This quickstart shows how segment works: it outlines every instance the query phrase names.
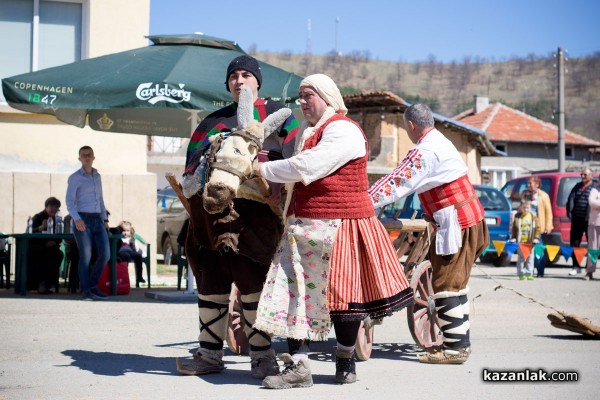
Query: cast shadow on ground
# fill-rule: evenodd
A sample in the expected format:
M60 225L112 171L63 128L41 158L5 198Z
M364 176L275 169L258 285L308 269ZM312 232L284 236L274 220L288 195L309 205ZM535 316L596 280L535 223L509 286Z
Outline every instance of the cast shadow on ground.
M600 340L600 337L597 336L595 337L587 335L579 334L569 334L561 335L557 334L555 335L534 335L534 336L542 338L556 339L559 340L566 340L589 341L593 341ZM567 332L566 329L565 332Z
M72 359L71 363L66 365L59 365L62 367L74 367L91 372L97 375L114 376L121 376L127 373L137 373L157 375L178 375L174 357L158 357L136 354L125 354L106 352L97 352L81 350L66 350L61 353Z
M179 375L176 369L175 357L158 357L136 354L123 354L107 352L98 352L79 350L64 350L62 354L72 359L71 363L61 367L74 367L91 372L98 375L113 376L121 376L127 373L137 373L159 375ZM217 385L240 383L251 385L260 386L262 381L250 377L249 368L249 356L241 355L233 361L225 360L225 366L229 368L222 373L205 375L197 377L209 383ZM324 362L331 363L331 374L313 374L313 383L318 384L327 384L336 385L334 378L335 368L334 354L336 343L336 338L329 338L328 340L319 342L311 342L309 357L313 362ZM416 354L421 351L419 347L413 344L393 343L374 343L370 358L410 361L417 362ZM197 348L197 341L170 343L158 345L156 347L185 349L191 357ZM287 341L282 338L274 338L273 347L277 353L287 352ZM238 364L248 364L242 369L230 368ZM225 356L236 355L225 347Z
M370 358L410 361L417 361L416 354L423 351L416 344L396 343L383 343L375 342L372 346L372 350ZM335 338L329 338L327 341L310 342L309 346L310 350L310 359L326 362L334 362L334 354L337 342ZM273 347L277 353L287 352L287 345L285 341L273 340Z

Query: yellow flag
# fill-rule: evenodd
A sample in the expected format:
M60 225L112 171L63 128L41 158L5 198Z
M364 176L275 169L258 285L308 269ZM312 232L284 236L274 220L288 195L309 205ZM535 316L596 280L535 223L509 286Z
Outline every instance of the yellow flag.
M560 246L554 245L546 245L546 251L548 255L550 263L551 261L552 263L555 259L560 249Z
M493 244L497 252L498 256L499 257L500 257L504 248L506 243L505 241L501 241L493 240Z

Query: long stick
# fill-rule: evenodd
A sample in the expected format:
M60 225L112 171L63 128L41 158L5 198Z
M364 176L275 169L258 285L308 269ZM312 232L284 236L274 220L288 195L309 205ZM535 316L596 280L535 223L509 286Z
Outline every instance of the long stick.
M177 180L174 174L170 172L165 173L165 177L188 213L191 216L191 208L189 204L188 200L184 195L180 184Z

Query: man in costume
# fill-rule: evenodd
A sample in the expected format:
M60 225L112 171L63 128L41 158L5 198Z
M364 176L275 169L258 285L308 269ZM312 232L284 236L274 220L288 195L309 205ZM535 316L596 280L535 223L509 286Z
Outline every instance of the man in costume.
M461 364L467 360L471 353L468 291L468 282L473 264L489 243L489 236L484 217L484 210L477 197L467 174L468 168L453 143L434 127L434 117L428 106L421 104L414 104L407 109L404 115L404 122L408 137L416 146L410 150L398 167L390 174L380 179L368 190L375 207L381 207L416 191L428 217L436 226L436 234L428 252L433 271L432 280L437 317L443 336L443 348L418 355L419 362L441 364Z
M188 148L186 167L182 186L191 208L190 219L185 248L187 257L194 274L199 292L198 301L200 327L199 348L190 361L177 360L178 372L187 375L199 375L219 372L224 369L223 356L223 345L227 332L231 286L234 282L241 294L242 309L246 324L244 329L249 341L252 376L262 379L279 371L269 335L252 327L255 319L258 301L269 266L283 229L280 217L266 203L238 197L250 180L242 183L231 208L216 214L208 214L203 207L201 190L195 185L203 149L207 146L210 137L221 132L228 132L237 127L236 113L242 87L251 88L254 104L254 119L261 121L284 106L278 103L259 98L258 94L262 81L260 66L255 58L245 55L233 59L227 69L225 85L232 94L234 103L207 116L195 130ZM280 128L264 140L263 148L258 157L263 161L280 159L292 155L298 121L291 115ZM272 186L269 202L279 202L280 190ZM237 248L231 248L221 239L225 236L234 238Z

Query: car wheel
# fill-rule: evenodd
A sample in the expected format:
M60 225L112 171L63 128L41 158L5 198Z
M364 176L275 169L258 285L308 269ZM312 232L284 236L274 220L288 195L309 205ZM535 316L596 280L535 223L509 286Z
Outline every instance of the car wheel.
M502 267L509 266L511 262L511 257L509 257L507 253L503 252L498 258L498 256L494 257L496 258L493 262L494 266L498 267Z
M175 263L176 262L174 262L176 258L174 254L173 247L170 238L167 236L163 241L163 246L162 244L163 252L163 261L165 265L171 265Z
M508 253L503 252L499 257L496 252L491 251L480 257L480 262L488 264L492 264L497 267L504 267L510 265L511 257L508 257Z

